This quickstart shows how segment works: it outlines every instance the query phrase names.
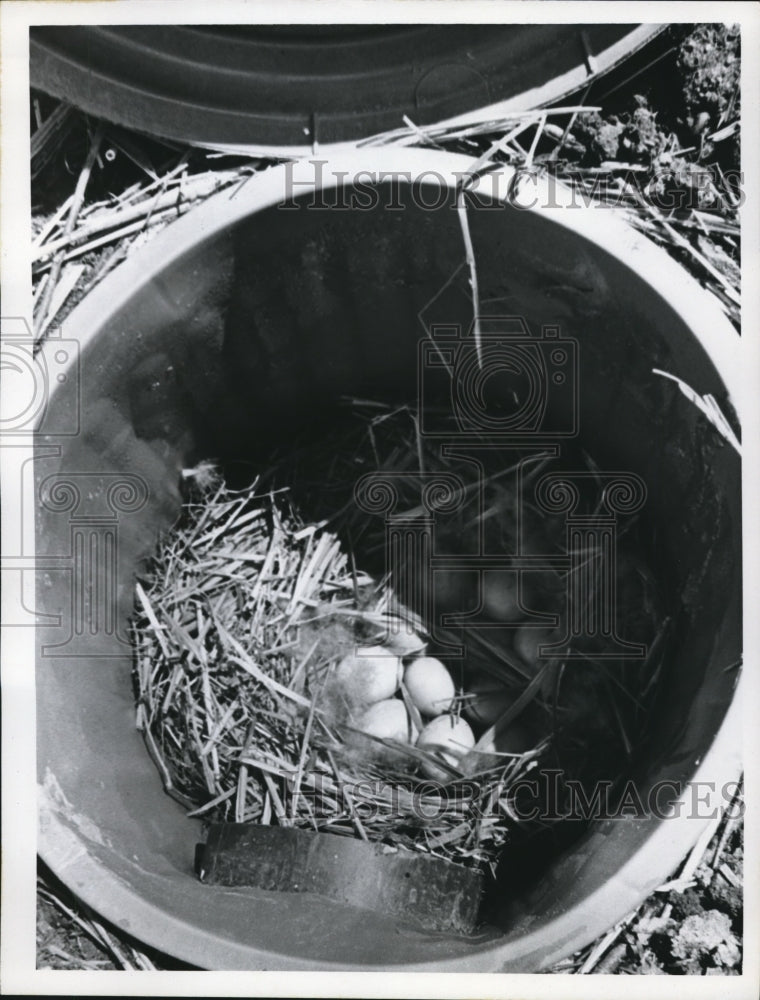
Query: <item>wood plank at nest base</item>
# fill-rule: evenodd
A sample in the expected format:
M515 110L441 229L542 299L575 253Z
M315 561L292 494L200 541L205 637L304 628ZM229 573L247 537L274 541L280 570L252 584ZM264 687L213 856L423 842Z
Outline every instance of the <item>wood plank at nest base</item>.
M427 855L400 850L390 854L382 844L365 842L333 834L247 823L215 823L210 826L201 864L201 879L209 884L254 887L269 891L314 893L351 906L396 916L406 924L429 931L470 933L475 929L483 887L483 875L478 871Z

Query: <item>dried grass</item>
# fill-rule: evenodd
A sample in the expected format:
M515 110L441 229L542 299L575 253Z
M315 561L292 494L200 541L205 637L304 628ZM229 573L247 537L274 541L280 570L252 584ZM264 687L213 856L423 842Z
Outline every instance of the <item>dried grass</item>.
M384 550L384 519L366 514L350 501L357 466L411 473L401 496L409 518L421 511L419 470L453 467L419 436L413 411L363 401L364 419L351 422L342 437L292 454L240 492L228 488L207 464L184 473L191 495L178 528L162 539L150 578L137 586L138 607L134 625L137 722L168 793L184 803L190 815L219 820L296 826L362 837L472 865L494 865L518 820L511 788L544 760L556 727L584 742L563 696L578 697L572 680L549 702L546 682L557 666L527 664L487 632L471 631L468 652L510 697L510 706L491 727L476 726L477 745L459 766L450 766L420 747L360 734L351 711L339 706L330 680L337 661L357 646L381 644L394 629L419 637L409 648L429 643L428 624L398 602L388 579L357 569L357 552L370 559ZM613 666L596 685L610 704L607 716L627 757L643 721L642 690L658 663L632 674ZM532 747L524 752L494 753L488 742L530 709L544 720ZM513 509L514 496L504 477L515 468L502 466L484 485L489 521L497 527L499 510ZM465 505L449 528L450 538L481 530L475 505ZM455 712L465 711L473 696L467 693L468 666L459 671ZM308 498L308 508L329 515L306 523L296 506L295 495ZM444 791L421 777L420 764L446 774ZM401 695L418 730L424 724L402 684ZM334 458L330 479L323 478L328 453ZM362 544L349 551L344 538Z
M477 120L461 126L418 126L407 118L405 126L356 143L359 148L418 145L471 154L474 158L466 177L473 179L505 162L525 174L555 178L573 191L579 203L618 208L630 223L668 251L717 297L731 321L740 326L739 213L741 197L716 164L699 168L698 197L672 211L661 206L662 183L667 186L667 170L659 174L643 163L608 160L593 166L578 164L565 154L578 122L602 109L582 104L512 113L502 118ZM66 274L65 263L94 254L106 256L85 274L76 273L75 286L81 296L144 239L217 191L246 182L252 173L272 162L253 157L220 171L217 160L230 157L219 153L179 150L159 167L141 154L139 138L96 123L91 136L89 153L77 179L76 192L42 223L33 244L33 276L35 287L35 334L41 340L75 288L66 286L54 299L63 271L69 282L74 272ZM104 200L87 205L84 198L91 171L100 162L99 151L105 136L110 157L119 155L138 165L145 179ZM71 129L72 110L61 102L44 120L39 113L31 144L34 169L38 174ZM685 158L696 150L681 149L674 134L662 154L675 164L688 164ZM726 120L708 139L714 143L731 141L739 122ZM477 308L477 280L472 251L468 249L474 304ZM460 203L460 218L467 243L464 189Z
M37 879L37 969L84 969L96 971L106 969L155 971L157 967L150 956L124 937L123 932L107 927L60 883L43 868Z
M390 595L383 593L360 609L354 594L375 589L371 578L353 571L337 537L322 526L302 524L285 494L262 494L255 488L238 494L219 484L204 498L188 505L181 528L166 538L155 560L155 573L148 587L137 587L140 610L135 624L137 720L168 791L191 805L190 814L237 821L295 825L380 839L453 858L485 860L488 842L507 837L484 831L473 845L471 814L524 771L528 759L508 762L484 779L476 802L455 805L436 821L419 826L413 811L417 760L431 756L423 750L358 734L348 722L337 720L328 699L320 699L329 669L358 643L370 645L381 639L391 618L382 608ZM435 804L430 793L417 803L418 812ZM385 762L385 749L395 750L390 764Z

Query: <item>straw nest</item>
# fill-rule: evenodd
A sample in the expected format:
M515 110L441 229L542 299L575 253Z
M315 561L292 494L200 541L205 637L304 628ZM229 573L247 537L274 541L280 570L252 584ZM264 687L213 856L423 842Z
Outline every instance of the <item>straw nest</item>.
M385 542L383 518L364 513L352 501L357 467L409 472L404 498L408 518L421 511L419 469L453 468L419 437L414 411L377 406L349 424L341 441L294 451L243 490L232 490L212 464L186 471L188 498L180 524L160 542L149 577L138 584L134 627L137 722L168 791L194 815L210 819L303 827L381 841L389 847L429 852L462 864L493 866L516 825L525 823L515 791L518 782L541 766L559 763L568 776L591 781L625 767L642 736L661 663L661 642L655 641L647 662L572 664L540 658L522 630L510 631L512 645L491 631L452 626L435 634L464 641L466 655L445 665L451 691L440 710L427 705L415 678L423 655L440 655L426 622L399 602L379 560ZM515 501L508 466L486 478L480 514L465 502L474 490L459 466L464 502L440 536L459 545L477 529L492 543L506 545L504 521ZM354 653L378 648L389 664L397 663L401 679L364 697L345 680ZM653 583L641 566L629 567L626 593L636 625L651 640L662 632ZM560 573L549 573L534 596L556 608L563 583ZM536 544L563 551L558 533L536 520ZM378 700L405 724L377 728ZM365 678L371 675L372 658L359 657L358 671ZM307 520L299 509L333 514ZM334 461L325 479L327 448ZM452 599L467 602L466 587ZM535 472L547 461L538 455Z

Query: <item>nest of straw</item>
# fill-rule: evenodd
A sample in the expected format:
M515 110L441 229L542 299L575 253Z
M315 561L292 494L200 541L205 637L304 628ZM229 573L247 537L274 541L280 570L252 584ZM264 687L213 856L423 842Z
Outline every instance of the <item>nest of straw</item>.
M216 820L296 826L383 842L390 849L422 850L461 864L493 868L520 820L513 796L515 784L540 765L561 759L568 774L597 778L611 764L606 742L613 741L618 763L629 759L643 730L661 658L628 670L596 664L592 671L567 671L555 661L527 661L485 632L471 630L466 661L452 671L458 690L452 713L468 712L472 672L484 673L509 704L499 719L500 728L529 719L530 741L515 751L480 753L494 729L473 724L480 741L457 767L408 742L378 738L357 731L350 716L336 714L324 692L339 660L354 648L384 643L395 628L419 638L398 651L408 661L429 647L428 624L394 598L393 583L377 569L384 542L383 520L359 511L350 500L358 469L408 470L452 468L420 438L412 410L377 407L347 427L340 441L295 451L243 490L232 490L211 465L187 472L188 498L180 524L160 541L150 576L138 584L134 628L137 722L168 792L184 804L190 815ZM485 516L496 543L505 544L500 514L514 502L502 468L487 480ZM459 538L472 527L466 503L449 533ZM417 730L424 725L402 682L400 695ZM414 515L419 479L409 476L408 513ZM442 775L437 782L425 781L425 763ZM305 519L302 510L333 515ZM325 478L326 454L334 461ZM358 568L357 563L373 566L373 574Z

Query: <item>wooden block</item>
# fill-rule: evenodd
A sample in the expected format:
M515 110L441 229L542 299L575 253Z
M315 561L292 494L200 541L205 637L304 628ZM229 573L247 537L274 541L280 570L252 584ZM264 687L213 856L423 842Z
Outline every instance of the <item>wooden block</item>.
M351 906L395 916L404 923L422 930L470 933L475 929L484 879L480 872L429 855L413 853L400 848L394 853L384 853L385 846L328 833L244 823L216 823L211 825L200 868L201 879L209 884L255 887L270 891L314 893Z

